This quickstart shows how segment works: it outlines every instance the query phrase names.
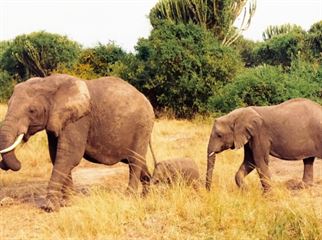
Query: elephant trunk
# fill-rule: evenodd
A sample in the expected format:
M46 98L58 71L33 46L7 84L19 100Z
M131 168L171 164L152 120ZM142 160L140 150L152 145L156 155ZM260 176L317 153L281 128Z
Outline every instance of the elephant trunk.
M207 161L207 165L206 180L206 188L209 192L211 188L211 187L213 171L214 166L215 162L215 156L214 152L209 152L211 153L208 153Z
M8 120L5 120L2 126L1 125L0 136L0 150L7 149L15 143L18 136L18 131L16 127L11 124ZM16 157L14 152L14 148L13 147L10 151L1 153L3 159L0 163L0 168L4 170L8 170L10 169L14 171L18 171L21 167L21 163L20 162Z

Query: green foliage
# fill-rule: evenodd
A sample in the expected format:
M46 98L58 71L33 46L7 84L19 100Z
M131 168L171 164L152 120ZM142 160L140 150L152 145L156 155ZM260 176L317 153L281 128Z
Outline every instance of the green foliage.
M9 73L3 70L0 70L0 102L5 102L11 95L13 91L14 83L15 83L12 78L13 77L9 75Z
M6 70L10 74L18 77L20 81L33 76L47 76L57 68L59 64L64 65L67 67L71 67L78 57L80 50L80 45L73 41L69 40L66 36L62 36L57 34L53 34L42 31L40 32L35 32L30 34L17 36L10 44L3 53L0 64L4 70Z
M86 48L80 53L79 58L76 64L74 64L72 68L68 68L64 65L59 67L55 72L65 73L76 76L83 79L93 79L105 76L109 76L112 75L116 76L120 76L122 70L124 66L122 61L126 58L127 53L118 46L113 43L110 43L105 45L99 44L92 48Z
M91 66L93 72L99 76L106 76L110 75L113 70L113 67L116 63L124 58L126 54L121 48L113 43L110 43L105 45L101 44L93 48L90 48L83 50L81 54L79 59L79 63Z
M174 24L169 22L165 22L152 30L149 39L140 39L136 47L137 53L136 57L137 61L134 63L135 75L122 76L140 89L144 94L148 96L153 105L158 109L172 109L177 117L190 117L199 112L204 112L206 109L206 103L215 90L232 79L241 66L241 61L238 55L230 48L224 47L215 40L209 32L193 24Z
M306 39L306 48L305 48L309 53L309 55L321 62L322 62L322 20L312 25L307 34Z
M267 65L259 66L255 68L249 69L238 75L234 81L224 86L217 94L210 98L209 103L209 110L215 112L228 112L239 107L258 105L258 106L277 104L292 98L302 97L303 98L308 98L318 102L322 103L322 66L318 67L309 63L298 60L292 63L290 69L286 72L280 67Z
M304 34L304 31L301 26L292 24L282 24L284 25L276 26L270 26L263 32L262 36L265 41L270 39L274 37L275 36L292 32L295 32Z
M5 52L10 45L10 42L8 41L0 41L0 59L4 58L3 57L4 52ZM1 60L0 62L1 64ZM2 67L1 65L0 67Z
M234 81L220 89L218 93L209 100L209 109L214 112L218 111L223 112L228 112L236 108L240 107L258 105L267 105L279 103L283 101L287 92L287 90L284 84L285 78L281 68L265 65L250 69L249 69L238 75Z
M266 41L259 44L254 50L254 57L256 65L265 64L275 65L290 66L293 59L299 56L304 45L304 37L305 37L303 33L295 32L290 32L281 34L274 36Z
M256 47L260 45L260 42L255 42L251 40L240 37L237 41L236 40L232 46L240 55L244 63L244 66L247 67L253 67L255 64L255 59L253 51Z
M252 0L251 1L243 0L160 0L151 11L150 14L150 20L152 25L156 28L163 21L171 21L176 24L181 23L187 24L191 23L196 24L212 32L216 38L223 42L224 45L229 45L238 38L240 31L243 31L247 29L250 23L252 17L256 9L256 1ZM244 12L242 25L238 31L233 25L233 24L243 10ZM245 7L247 3L248 1L248 7Z
M315 65L311 63L298 59L298 60L293 61L289 71L285 73L287 76L287 80L285 83L288 93L286 97L289 98L302 97L311 99L318 102L322 104L322 65Z

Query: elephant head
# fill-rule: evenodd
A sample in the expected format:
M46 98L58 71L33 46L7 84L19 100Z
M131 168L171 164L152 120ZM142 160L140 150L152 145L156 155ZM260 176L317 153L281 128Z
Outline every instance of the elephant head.
M65 126L69 123L75 121L89 113L90 109L90 96L86 82L68 75L60 74L55 74L44 78L32 78L15 86L13 94L8 103L8 110L0 130L0 149L3 159L0 163L0 168L4 170L10 169L16 171L20 169L21 165L15 155L14 150L17 145L23 140L28 141L29 137L38 132L45 129L58 137Z
M250 107L242 108L235 110L228 114L221 117L216 120L213 126L208 145L207 154L207 163L206 186L207 190L210 190L211 186L212 179L212 175L215 162L215 156L216 154L228 149L238 149L242 147L253 137L254 137L259 130L259 128L262 123L262 119L260 115L253 109Z

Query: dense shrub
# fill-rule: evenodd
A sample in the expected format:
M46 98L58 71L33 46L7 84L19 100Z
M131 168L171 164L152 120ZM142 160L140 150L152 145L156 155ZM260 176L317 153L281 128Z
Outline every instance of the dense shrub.
M312 25L307 34L306 39L306 51L309 51L309 54L314 58L321 62L322 62L322 20Z
M257 42L241 37L231 46L238 52L242 59L245 67L253 67L255 64L255 59L256 61L254 54L254 49L262 43L258 42Z
M258 45L254 50L254 56L256 65L266 64L275 65L290 66L293 59L297 57L301 52L303 48L304 40L305 35L300 32L289 32L284 34L276 35Z
M293 61L289 71L286 73L287 77L286 86L287 90L287 98L291 98L300 97L308 98L316 101L322 104L322 65L314 64L306 62L299 59L294 61Z
M292 32L295 33L293 32L304 34L305 32L302 28L301 26L292 24L285 24L281 25L275 25L267 27L265 31L264 31L262 35L264 41L268 40L274 37L275 36Z
M113 70L113 65L120 60L125 57L126 53L126 52L122 50L123 49L113 43L110 43L105 45L101 44L93 48L88 48L82 51L80 55L79 62L80 65L86 65L90 66L93 72L99 76L106 76L110 75Z
M92 48L87 48L82 50L80 54L77 62L70 68L63 66L59 66L59 68L55 71L61 73L65 73L79 77L83 79L93 79L105 76L109 76L113 75L115 76L119 76L123 70L123 59L126 59L127 53L118 46L113 43L110 43L105 45L99 44Z
M311 99L320 103L322 103L322 67L299 60L293 62L290 68L286 71L277 66L264 65L249 69L238 75L234 81L226 85L218 91L218 93L209 99L209 110L213 112L221 112L225 113L239 107L256 105L260 106L277 104L292 98L302 97Z
M14 85L14 82L12 76L9 75L9 73L3 70L0 70L0 102L5 102L8 100L12 93Z
M276 67L266 65L246 70L235 78L236 79L231 83L225 86L214 96L209 101L209 107L211 111L228 112L238 107L256 105L266 105L275 104L285 100L285 97L287 90L284 83L285 81L285 77L280 67Z
M14 75L20 81L24 80L32 76L45 76L56 70L59 64L64 65L67 67L71 67L77 59L80 51L80 44L70 40L65 36L45 32L41 31L42 32L36 32L29 34L20 35L15 38L4 51L0 60L1 68L7 71L10 75Z
M148 39L140 39L136 47L137 52L135 65L138 69L133 76L123 76L129 80L144 93L149 97L153 105L158 109L172 109L177 117L190 117L196 113L205 111L208 99L216 89L230 81L241 67L242 63L238 54L232 49L221 45L213 38L212 34L196 25L190 24L176 24L165 22L157 26L158 28L153 29Z

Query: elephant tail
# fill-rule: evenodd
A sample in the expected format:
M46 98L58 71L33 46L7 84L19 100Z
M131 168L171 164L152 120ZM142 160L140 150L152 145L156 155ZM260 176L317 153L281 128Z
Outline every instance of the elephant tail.
M152 156L154 164L154 168L155 168L157 163L154 151L152 147L151 139L150 137L149 146Z

